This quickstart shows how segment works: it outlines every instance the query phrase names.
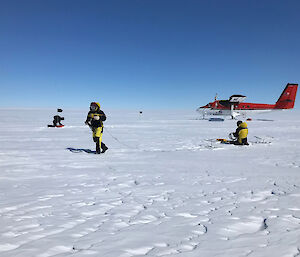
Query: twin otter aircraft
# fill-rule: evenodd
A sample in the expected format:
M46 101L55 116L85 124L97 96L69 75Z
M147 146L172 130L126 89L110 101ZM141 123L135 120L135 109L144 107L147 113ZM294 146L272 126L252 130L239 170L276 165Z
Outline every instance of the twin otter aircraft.
M215 99L215 101L207 104L207 105L198 108L197 111L203 114L203 116L207 115L211 115L230 116L234 118L240 115L244 115L252 113L263 112L274 110L291 109L294 107L295 100L298 86L298 84L294 84L288 83L283 91L281 95L275 104L248 103L245 103L246 96L240 95L233 95L227 100L219 100Z

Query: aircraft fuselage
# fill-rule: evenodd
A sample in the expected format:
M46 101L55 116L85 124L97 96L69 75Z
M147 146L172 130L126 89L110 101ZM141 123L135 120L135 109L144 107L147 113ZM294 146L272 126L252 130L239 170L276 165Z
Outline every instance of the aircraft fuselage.
M279 98L275 104L250 103L242 102L247 97L240 95L235 95L231 96L229 100L216 100L198 108L197 111L205 115L220 115L224 116L229 115L233 117L240 115L243 115L247 113L253 113L266 112L274 110L291 109L294 107L298 84L289 84L285 88Z

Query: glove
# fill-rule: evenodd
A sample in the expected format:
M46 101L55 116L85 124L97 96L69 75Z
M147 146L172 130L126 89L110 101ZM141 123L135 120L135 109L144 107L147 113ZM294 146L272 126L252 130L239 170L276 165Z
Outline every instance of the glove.
M99 116L95 116L92 118L96 121L97 121L101 118Z
M235 140L236 137L235 136L233 132L228 135L231 140Z

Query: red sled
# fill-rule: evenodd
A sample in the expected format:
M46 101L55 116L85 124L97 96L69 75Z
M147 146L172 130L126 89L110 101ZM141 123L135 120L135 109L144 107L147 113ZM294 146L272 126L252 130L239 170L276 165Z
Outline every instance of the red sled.
M56 126L52 125L48 125L48 127L55 127L60 128L65 126L63 125L58 125Z

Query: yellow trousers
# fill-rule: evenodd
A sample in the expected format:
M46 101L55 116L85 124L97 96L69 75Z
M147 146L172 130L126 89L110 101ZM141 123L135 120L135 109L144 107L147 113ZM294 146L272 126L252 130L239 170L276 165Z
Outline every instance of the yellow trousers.
M99 137L99 143L101 146L103 131L103 127L99 127L95 128L92 128L93 134L93 138L96 143Z

